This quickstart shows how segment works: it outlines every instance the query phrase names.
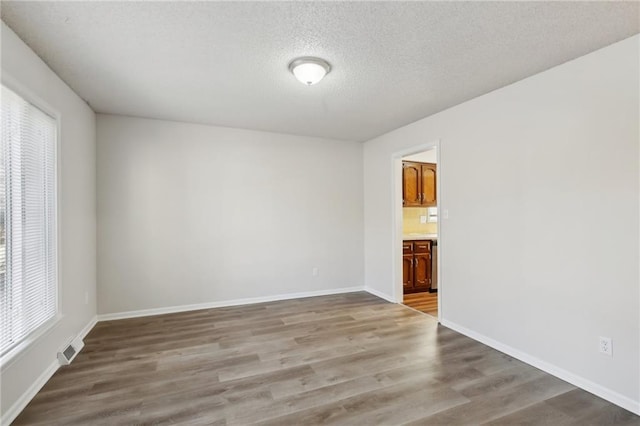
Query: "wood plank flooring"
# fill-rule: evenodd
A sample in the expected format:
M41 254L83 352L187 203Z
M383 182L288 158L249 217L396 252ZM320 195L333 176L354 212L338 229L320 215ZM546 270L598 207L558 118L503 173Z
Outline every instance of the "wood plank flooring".
M295 425L337 424L350 425L467 425L472 424L623 425L640 424L637 416L534 368L437 324L433 318L362 292L172 314L98 323L85 340L86 346L71 365L58 371L15 421L15 425L115 425L150 424L229 425L234 424Z
M426 313L435 317L436 319L438 316L438 293L421 292L417 293L405 294L403 297L403 304L419 311Z

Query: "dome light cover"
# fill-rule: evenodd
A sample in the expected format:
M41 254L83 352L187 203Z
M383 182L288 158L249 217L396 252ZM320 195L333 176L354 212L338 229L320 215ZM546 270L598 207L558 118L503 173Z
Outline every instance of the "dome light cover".
M293 60L289 65L289 69L299 81L306 85L312 85L318 83L326 74L330 72L331 68L330 64L326 61L322 59L313 57L304 57Z

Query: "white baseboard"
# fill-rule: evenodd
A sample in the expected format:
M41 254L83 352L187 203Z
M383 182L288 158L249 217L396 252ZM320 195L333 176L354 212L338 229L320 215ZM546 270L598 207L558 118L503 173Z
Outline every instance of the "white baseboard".
M397 303L394 299L394 298L386 294L365 285L364 290L365 291L376 296L392 303Z
M333 289L294 293L290 293L277 295L251 298L237 299L213 302L157 308L98 315L98 321L105 321L148 316L189 311L222 307L236 306L284 300L338 294L356 292L366 290L361 286L348 287Z
M442 319L442 325L493 348L510 356L526 363L595 395L634 413L640 415L640 401L635 401L632 399L559 367L504 344L486 336L447 320Z
M78 336L80 340L84 340L84 339L97 323L98 319L97 315L95 315L83 329L79 332Z
M56 358L31 385L23 394L7 411L3 413L0 422L1 425L10 425L21 412L53 375L58 369L61 366Z
M56 354L54 354L55 359L42 373L21 396L6 412L2 413L0 420L0 425L10 425L15 419L55 373L59 369L60 365ZM83 328L78 335L82 341L93 328L97 322L97 316L94 316Z

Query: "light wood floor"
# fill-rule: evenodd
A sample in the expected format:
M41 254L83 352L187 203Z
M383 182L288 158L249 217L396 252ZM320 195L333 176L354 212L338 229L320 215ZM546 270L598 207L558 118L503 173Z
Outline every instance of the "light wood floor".
M391 304L366 293L345 294L98 323L86 339L86 347L71 365L59 370L21 414L14 424L73 425L164 424L238 424L305 425L328 424L360 425L429 424L438 425L503 424L589 425L638 424L640 418L588 393L437 324L434 319L398 304Z
M403 299L403 304L419 311L426 313L435 317L436 319L438 316L438 293L421 292L419 293L404 294Z

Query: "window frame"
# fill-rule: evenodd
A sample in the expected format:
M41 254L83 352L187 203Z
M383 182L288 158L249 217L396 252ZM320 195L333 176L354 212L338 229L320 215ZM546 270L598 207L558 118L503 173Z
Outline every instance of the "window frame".
M61 190L60 186L61 178L61 166L62 116L59 110L54 108L40 97L20 83L2 69L0 83L55 120L56 128L56 136L54 154L54 200L55 206L54 233L56 240L56 256L55 267L56 291L55 314L50 318L27 335L16 345L0 357L0 373L25 354L31 350L42 337L48 334L59 325L64 316L63 312L61 274L62 258L61 235L60 231L61 227Z

